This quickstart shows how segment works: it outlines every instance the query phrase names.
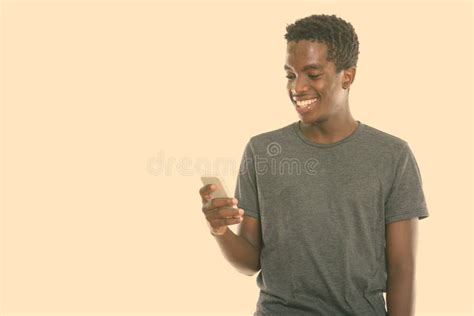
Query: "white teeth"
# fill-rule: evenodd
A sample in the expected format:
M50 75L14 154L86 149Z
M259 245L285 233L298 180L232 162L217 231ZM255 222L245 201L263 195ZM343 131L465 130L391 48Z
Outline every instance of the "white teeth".
M306 107L315 102L316 100L317 102L317 98L312 99L303 101L296 101L296 104L300 107Z

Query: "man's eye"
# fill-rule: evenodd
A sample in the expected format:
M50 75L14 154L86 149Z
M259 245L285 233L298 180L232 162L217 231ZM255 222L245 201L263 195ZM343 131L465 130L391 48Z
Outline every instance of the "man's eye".
M308 75L308 77L312 79L316 79L320 77L322 75ZM294 77L289 75L287 75L286 78L289 79L294 79Z

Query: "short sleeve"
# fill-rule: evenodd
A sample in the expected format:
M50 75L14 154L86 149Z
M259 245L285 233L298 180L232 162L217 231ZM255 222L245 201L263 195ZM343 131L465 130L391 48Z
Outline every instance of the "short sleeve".
M400 154L397 162L394 180L388 194L385 204L385 224L393 222L417 217L421 220L429 216L422 185L422 180L419 168L413 153L408 144L405 142Z
M240 164L239 172L237 178L235 192L235 196L238 200L238 207L244 209L244 215L248 215L256 218L260 220L260 212L258 202L258 191L257 187L255 166L253 148L252 150L251 138L245 147Z

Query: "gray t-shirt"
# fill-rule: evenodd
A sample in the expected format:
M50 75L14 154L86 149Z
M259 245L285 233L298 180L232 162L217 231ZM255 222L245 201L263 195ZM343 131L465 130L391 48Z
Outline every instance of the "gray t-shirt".
M422 181L416 160L406 141L360 122L352 134L337 142L330 144L316 144L303 135L297 121L282 128L251 137L245 148L240 166L235 193L239 207L245 209L245 215L254 217L260 220L263 242L260 260L261 268L256 279L260 292L254 316L267 315L387 315L383 294L386 290L385 224L415 217L422 219L429 216L422 187Z

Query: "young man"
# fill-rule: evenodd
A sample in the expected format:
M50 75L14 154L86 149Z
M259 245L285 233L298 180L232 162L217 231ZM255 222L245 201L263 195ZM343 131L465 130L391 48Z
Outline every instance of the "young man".
M414 156L406 141L365 124L352 118L348 100L350 87L355 78L359 44L357 36L351 24L333 15L312 15L287 26L287 56L285 65L288 81L287 87L290 100L300 119L279 129L251 137L244 150L235 193L236 200L222 198L210 200L211 187L205 186L200 189L204 213L211 231L227 260L242 273L252 275L258 272L257 281L260 291L255 315L376 315L405 316L414 315L415 297L415 269L417 221L428 216L419 169ZM234 234L227 225L240 223L238 234ZM382 294L386 291L386 303ZM230 207L237 203L238 209Z

